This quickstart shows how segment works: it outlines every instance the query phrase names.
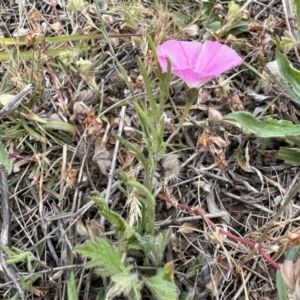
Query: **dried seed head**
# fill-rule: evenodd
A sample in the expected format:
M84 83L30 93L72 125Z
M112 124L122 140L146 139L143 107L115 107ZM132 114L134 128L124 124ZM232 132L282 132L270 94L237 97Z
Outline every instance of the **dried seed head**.
M165 159L163 160L162 165L165 172L165 182L174 181L178 181L180 172L180 163L178 157L174 154L169 154L171 155L167 155Z

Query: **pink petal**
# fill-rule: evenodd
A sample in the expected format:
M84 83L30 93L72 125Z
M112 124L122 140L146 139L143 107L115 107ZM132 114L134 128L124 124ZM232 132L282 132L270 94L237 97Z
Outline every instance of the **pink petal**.
M190 68L195 66L198 58L198 54L201 52L202 44L196 41L188 42L172 40L169 40L160 45L156 49L160 64L164 73L167 71L167 57L170 59L172 67L172 73L176 70L182 70Z
M189 42L185 42L173 40L170 40L158 46L157 51L158 58L163 72L167 72L167 56L170 60L171 64L171 72L182 79L192 87L199 87L212 79L219 76L222 73L234 68L242 62L242 58L232 49L225 45L223 45L217 42L207 41L203 43L203 44L195 41Z
M205 41L202 48L201 55L200 54L195 67L195 71L207 77L207 78L212 77L217 77L223 73L232 69L241 64L243 60L234 50L227 46L216 42L209 41Z

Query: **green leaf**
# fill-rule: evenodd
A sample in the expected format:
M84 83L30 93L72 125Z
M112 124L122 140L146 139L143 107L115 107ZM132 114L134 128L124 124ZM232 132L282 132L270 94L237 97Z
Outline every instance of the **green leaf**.
M137 273L133 273L123 272L124 273L117 274L111 277L112 283L113 281L112 285L107 294L106 299L114 299L118 296L123 295L128 298L134 300L140 300L141 298L141 290L143 286L143 282L139 280L139 276Z
M180 12L175 12L171 14L173 21L177 27L181 30L185 28L191 21L186 15Z
M226 34L230 34L236 36L238 36L240 34L248 31L249 21L243 20L239 20L238 22L231 26L230 26L226 32Z
M67 9L68 9L75 12L82 10L84 6L86 3L82 0L70 0L68 4L66 5Z
M165 272L163 269L159 268L156 275L152 277L146 278L145 276L143 279L144 282L150 290L153 295L155 299L164 300L168 300L172 299L173 300L178 299L177 287L176 286L173 282L165 280L164 277Z
M105 200L102 195L98 192L93 192L92 195L91 200L98 206L100 210L100 214L111 224L114 226L117 231L124 232L127 226L128 226L125 220L118 214L111 211L110 210Z
M284 253L285 257L286 260L290 260L295 261L297 257L300 252L300 246L295 246Z
M236 19L238 19L242 17L242 11L240 6L233 1L230 1L228 4L228 13L225 18L226 21L232 21Z
M296 166L300 166L300 149L296 148L291 148L281 147L279 150L278 154L278 158L282 160L284 160L285 163L290 164Z
M100 275L109 276L115 275L122 272L126 269L122 261L122 253L112 245L104 238L97 238L96 242L93 241L89 241L85 244L77 247L74 249L84 257L87 257L91 259L91 261L87 263L86 268L91 268L96 267L100 268L97 271Z
M263 121L259 121L255 118L249 113L245 112L235 112L229 114L225 116L223 120L233 120L237 122L242 128L245 134L250 134L252 133L259 137L265 138L276 137L282 137L289 136L300 135L300 125L296 125L291 122L284 120L280 120L280 121L270 118Z
M68 280L67 284L67 288L68 300L76 300L78 299L77 294L76 283L74 273L75 272L71 271L69 280Z
M27 133L31 135L30 136L39 141L42 143L46 143L46 139L41 135L37 132L28 126L26 120L23 118L21 118L21 121L22 125L27 132Z
M14 264L20 262L26 262L29 260L33 260L34 258L34 257L31 252L27 251L24 251L14 247L11 250L9 247L2 245L1 244L1 248L8 254L9 258L6 260L7 264Z
M9 174L10 174L13 168L13 163L11 159L10 159L7 151L4 147L2 143L0 143L0 164L4 166L8 173Z
M70 124L62 121L54 120L48 120L46 124L43 125L44 128L47 129L61 130L72 134L75 134L76 131L73 125Z
M166 246L168 245L172 232L170 229L162 233L160 233L155 236L145 235L147 236L142 236L140 239L140 243L143 247L143 250L145 254L145 265L159 267L161 266Z
M297 28L298 26L297 37L299 41L300 39L300 30L299 32L300 24L300 2L299 0L295 0L293 1L295 8L295 12L297 24L298 25Z
M278 66L279 73L281 77L287 81L292 87L294 91L297 95L298 97L295 99L293 96L291 100L297 103L300 104L300 98L299 100L300 94L300 72L294 68L285 55L280 52L280 42L278 38L276 41L276 58Z
M279 270L278 270L276 274L276 285L278 293L279 299L280 300L284 300L289 299L287 291L287 286Z

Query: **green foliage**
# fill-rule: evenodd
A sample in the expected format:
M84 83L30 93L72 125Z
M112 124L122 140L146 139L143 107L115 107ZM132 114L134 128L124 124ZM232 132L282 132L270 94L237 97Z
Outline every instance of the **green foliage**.
M144 265L149 266L153 266L157 267L161 266L163 259L164 252L167 245L169 243L172 232L171 230L168 230L155 236L148 235L144 236L140 239L140 243L142 246L145 254L145 258Z
M164 275L165 277L165 272L166 271L161 268L159 268L155 276L149 277L148 278L144 277L143 280L146 285L152 293L156 300L163 300L178 299L178 295L176 286L173 282L165 280Z
M177 299L176 286L174 283L166 279L165 274L167 270L161 270L165 249L170 239L171 233L170 229L155 235L149 234L141 235L136 232L127 224L125 220L115 213L110 211L102 196L98 193L93 193L92 199L99 208L99 212L110 224L114 225L118 232L123 234L118 234L118 241L112 246L106 238L97 238L96 241L89 241L74 249L84 257L90 259L86 266L88 268L96 268L96 272L103 276L111 276L109 289L106 294L105 299L110 299L122 295L126 296L130 299L141 299L141 292L145 284L152 292L154 299L166 299L168 294L170 299ZM140 273L134 270L134 266L126 263L126 257L138 252L143 252L144 262L143 266L159 268L157 272L153 277L147 277L154 274L152 270L150 275L147 271ZM142 188L134 182L128 182L134 186L139 187L145 194L147 198L152 196L144 187ZM120 245L124 251L121 251L116 245ZM149 201L145 199L141 201ZM130 232L127 236L126 232Z
M244 32L248 31L248 27L250 20L243 20L243 11L241 7L236 3L232 1L228 3L228 12L224 19L220 19L218 12L215 8L215 1L202 1L198 9L195 10L192 16L188 16L180 11L173 12L171 15L174 23L180 30L184 30L196 22L200 22L205 26L206 31L201 39L205 40L210 39L212 35L220 38L224 38L230 34L236 36Z
M298 148L293 148L281 147L278 152L278 158L282 160L284 160L285 163L290 164L295 166L299 166L300 164L300 149Z
M276 285L278 292L279 300L284 300L289 299L288 294L288 287L282 275L280 270L278 270L276 274ZM300 250L300 246L295 246L295 247L285 252L284 257L285 255L285 260L290 260L294 262L295 261Z
M141 291L143 287L143 282L140 281L137 273L127 273L123 273L117 274L111 277L112 284L107 294L106 300L107 299L114 299L116 296L123 295L129 298L130 299L137 300L141 299Z
M76 300L78 299L77 294L76 283L74 273L72 270L70 273L70 277L67 283L67 290L68 300Z
M169 93L169 87L171 79L170 62L167 74L162 74L153 42L148 36L148 42L153 54L158 69L153 70L159 81L156 86L160 87L156 90L152 85L142 62L139 58L138 62L147 94L146 98L141 100L135 99L133 103L141 127L136 132L145 143L147 151L142 151L137 145L118 136L115 136L133 155L143 169L145 179L142 183L127 176L124 172L119 172L127 189L122 191L129 196L133 196L141 209L141 215L136 221L131 223L125 220L118 214L112 211L101 194L96 192L92 193L92 199L99 208L99 214L105 218L115 229L117 239L113 245L105 238L98 238L94 241L89 241L74 249L84 257L90 259L86 266L88 268L96 268L96 272L102 276L106 277L110 276L109 287L105 294L105 299L113 299L122 295L131 299L142 299L142 289L146 285L153 295L153 299L178 299L176 287L173 281L168 280L165 275L167 271L162 269L164 252L171 235L171 230L155 235L155 197L158 191L155 181L155 174L158 162L165 156L166 143L164 141L164 105ZM143 265L146 269L134 269L135 265L128 264L126 258L137 253L143 254Z
M1 248L8 254L8 258L6 261L7 264L13 264L17 263L22 262L27 264L27 268L30 273L32 273L33 270L31 262L34 260L35 260L35 258L32 253L28 251L24 251L14 247L11 250L9 247L2 245L1 244Z
M114 226L114 229L118 232L116 233L120 236L126 232L128 234L134 234L134 232L130 230L130 228L124 219L118 214L111 211L110 210L105 200L100 193L96 191L92 193L92 198L91 198L98 207L100 211L99 212L110 224ZM128 239L131 236L127 236Z
M258 120L249 113L245 112L235 112L229 114L225 116L224 120L233 120L237 122L243 129L244 133L249 134L254 134L259 137L265 138L276 137L283 137L296 135L300 135L300 125L296 125L291 122L284 120L277 120L269 118L265 120L261 121Z
M88 241L86 244L76 247L76 251L80 253L82 256L87 257L92 259L87 263L86 268L98 267L97 272L98 273L105 276L109 276L124 272L126 268L122 260L122 254L120 250L113 246L104 238L99 238L95 241Z
M0 165L3 165L6 170L7 170L8 174L10 174L12 170L13 166L13 163L11 159L10 159L8 154L2 143L0 143Z
M291 99L295 102L299 104L300 104L300 72L294 68L285 55L280 52L280 43L278 38L276 41L276 58L278 66L279 73L281 77L287 81L292 87L293 91L292 95L288 89L287 91L292 97Z

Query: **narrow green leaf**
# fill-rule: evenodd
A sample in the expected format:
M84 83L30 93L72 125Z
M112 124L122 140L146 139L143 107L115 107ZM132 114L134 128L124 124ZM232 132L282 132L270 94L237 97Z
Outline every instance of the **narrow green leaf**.
M298 26L296 27L298 27L297 36L298 40L300 40L300 34L299 36L300 30L299 32L300 22L300 1L298 0L293 0L293 1L295 8L296 22Z
M0 143L0 164L4 166L4 167L7 171L8 174L10 174L13 168L13 163L11 159L10 159L7 151L4 147L2 143Z
M115 135L114 137L122 143L133 155L137 158L139 162L141 162L144 168L147 169L148 167L148 160L142 152L136 145L129 142L122 138L122 137Z
M126 230L127 224L125 220L118 214L111 211L110 210L105 200L101 195L101 194L97 192L93 192L94 197L91 197L92 201L98 206L100 210L100 214L111 224L114 226L117 231L121 231L122 232Z
M278 38L276 41L276 58L278 66L279 73L281 77L287 81L292 87L294 91L297 95L298 96L296 99L292 97L292 100L297 103L300 104L300 98L299 100L300 94L300 72L294 68L285 55L280 52L280 42Z
M155 96L154 96L152 87L151 86L150 81L145 68L140 58L138 58L137 62L142 74L146 91L147 92L147 96L149 100L152 111L155 117L157 114L157 104L155 100Z
M28 126L26 121L22 118L21 121L22 125L28 134L35 139L41 142L41 143L45 143L46 141L46 139L41 135L37 132Z
M287 291L287 286L279 270L278 270L276 274L276 285L278 293L279 299L280 300L285 300L289 299Z
M245 134L250 134L252 133L259 137L267 138L274 137L280 137L300 135L300 125L296 125L291 122L284 120L277 120L269 118L263 121L259 121L254 118L250 113L244 112L236 112L228 114L224 118L224 120L234 120L240 124Z
M104 238L97 238L96 242L92 241L88 241L86 244L76 247L75 251L79 253L84 257L87 257L91 259L91 261L87 263L86 268L98 267L97 272L101 275L106 276L110 276L115 275L122 272L126 269L122 261L122 253L112 245Z
M300 149L296 148L291 148L281 147L279 150L278 154L278 158L282 160L284 160L285 163L290 164L296 166L300 166Z
M61 130L72 134L75 134L76 131L73 125L70 124L62 121L48 120L46 124L43 125L44 128L47 129Z
M76 283L74 273L75 272L71 271L69 281L68 279L67 286L67 290L68 300L77 300L78 298L77 294Z
M164 300L170 300L170 299L174 300L178 299L177 287L176 286L173 282L165 280L164 277L165 272L163 269L159 268L157 272L157 275L148 278L144 277L143 280L152 293L154 295L155 299Z

